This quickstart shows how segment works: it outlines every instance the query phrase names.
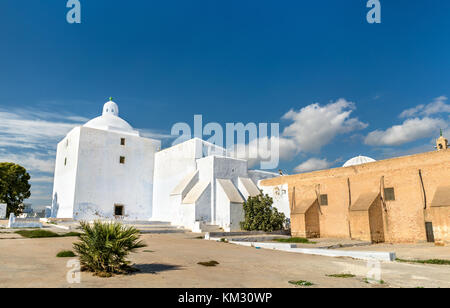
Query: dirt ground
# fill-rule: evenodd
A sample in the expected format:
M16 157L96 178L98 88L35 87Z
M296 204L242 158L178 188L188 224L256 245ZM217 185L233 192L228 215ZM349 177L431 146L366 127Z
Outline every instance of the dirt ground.
M332 258L252 248L198 239L196 235L189 233L176 233L172 234L146 234L141 237L148 246L131 255L130 259L141 272L132 275L103 278L95 277L88 273L81 273L81 283L69 284L66 279L68 271L67 262L73 258L56 258L56 254L62 250L70 250L76 238L25 239L11 234L1 234L0 241L0 288L9 287L182 287L225 287L229 288L256 287L270 288L295 287L289 284L289 280L304 280L314 283L314 287L360 287L364 288L377 287L450 287L450 266L427 265L392 262L380 263L381 277L385 284L371 284L364 281L366 275L376 269L376 265L364 261L347 258ZM217 267L204 267L196 263L211 260L219 262ZM353 278L333 278L326 275L348 273L357 275ZM450 255L449 247L437 247L435 254ZM407 250L414 251L414 247L401 247L405 252L399 257L405 257ZM394 246L390 246L387 250L394 251ZM370 247L358 247L359 251ZM377 247L386 251L386 247Z

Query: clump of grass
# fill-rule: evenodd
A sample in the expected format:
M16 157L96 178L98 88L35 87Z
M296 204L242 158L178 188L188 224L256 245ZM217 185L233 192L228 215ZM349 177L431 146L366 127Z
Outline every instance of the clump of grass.
M415 260L399 259L397 258L396 260L397 262L412 263L428 264L441 265L450 265L450 260L437 259L419 260Z
M214 267L220 264L219 263L219 262L212 260L213 261L203 262L199 262L196 264L208 267Z
M143 250L143 252L149 253L153 253L155 251L149 250Z
M15 233L27 238L42 238L59 237L60 235L51 231L43 230L39 230L41 229L37 230L24 230L16 231Z
M332 274L330 275L326 275L327 277L340 278L353 278L356 276L352 274Z
M364 277L363 282L370 284L369 283L375 284L373 283L381 284L381 285L385 284L385 281L383 280L378 280L380 281L372 279L365 278Z
M60 236L65 237L78 237L82 234L78 232L68 232L68 233L60 235Z
M67 250L66 251L62 251L57 254L56 257L65 258L70 257L74 257L76 256L73 251Z
M300 281L289 281L290 284L298 286L313 286L314 284L308 281L302 280L298 280Z
M76 232L71 232L64 234L59 234L51 231L39 229L36 230L20 230L15 232L15 233L27 238L44 238L65 237L73 237L78 236L81 234Z
M290 238L274 239L274 241L282 243L295 243L312 244L316 244L316 242L309 241L307 238L296 237L292 237Z

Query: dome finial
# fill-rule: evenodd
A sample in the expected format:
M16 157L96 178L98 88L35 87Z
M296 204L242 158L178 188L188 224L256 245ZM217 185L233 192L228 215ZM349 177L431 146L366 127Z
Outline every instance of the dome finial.
M440 136L443 137L443 131L441 127L440 132Z
M109 101L113 101L113 97L111 97L110 96Z

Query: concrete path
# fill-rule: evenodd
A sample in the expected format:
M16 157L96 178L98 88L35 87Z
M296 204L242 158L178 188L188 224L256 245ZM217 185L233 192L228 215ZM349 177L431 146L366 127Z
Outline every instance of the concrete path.
M315 287L450 287L450 266L420 265L393 262L389 263L379 263L381 270L381 278L386 284L369 284L363 281L366 275L372 273L378 264L346 258L333 258L318 256L295 254L286 252L252 248L198 239L198 235L189 233L183 234L144 234L142 238L148 246L131 255L131 259L141 271L133 275L108 278L97 278L88 273L81 273L81 284L69 284L66 280L68 259L55 258L56 254L62 250L71 249L76 238L26 239L0 239L0 287L105 287L227 287L231 288L252 287L294 287L287 282L291 280L305 280L313 283ZM326 275L348 273L358 275L354 278L331 278ZM217 267L203 267L197 262L214 260L220 263Z

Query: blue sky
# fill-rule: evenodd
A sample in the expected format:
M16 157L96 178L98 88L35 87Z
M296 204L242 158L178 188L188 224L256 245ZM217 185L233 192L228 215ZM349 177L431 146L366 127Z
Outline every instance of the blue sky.
M282 159L279 167L289 173L340 166L348 159L360 154L379 159L431 150L441 127L448 132L450 105L446 97L450 95L450 2L443 0L426 1L382 0L382 24L367 24L366 0L326 1L202 0L130 1L82 0L82 24L66 23L66 0L29 1L3 0L0 4L0 161L13 161L26 166L32 176L32 203L36 206L49 205L56 144L71 128L99 115L103 103L112 95L119 105L122 117L149 136L167 138L173 124L180 122L192 123L194 114L202 114L204 122L281 123Z

